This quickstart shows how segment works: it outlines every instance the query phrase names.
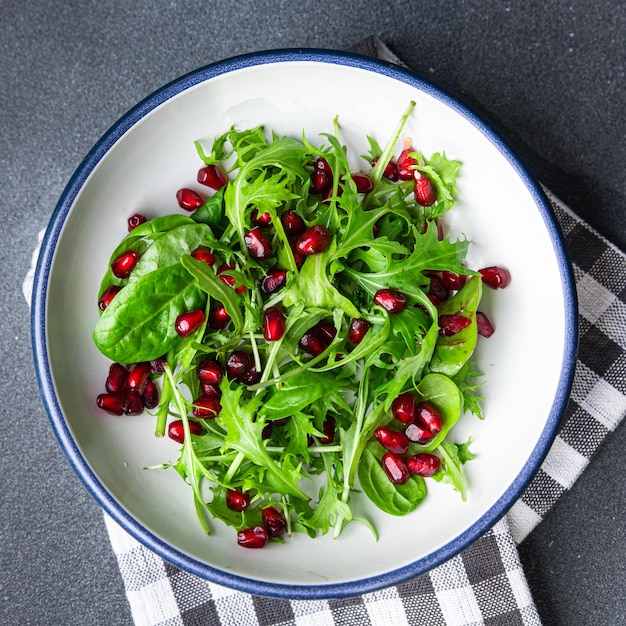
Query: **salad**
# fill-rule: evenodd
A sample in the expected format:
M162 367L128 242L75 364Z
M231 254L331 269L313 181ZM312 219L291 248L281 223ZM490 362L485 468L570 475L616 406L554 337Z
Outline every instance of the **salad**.
M468 441L454 442L451 429L464 414L482 417L473 355L479 336L490 337L495 328L479 309L483 287L502 288L511 280L507 269L494 266L472 270L466 263L468 239L450 240L440 220L457 202L456 179L462 164L441 153L424 155L405 137L397 154L404 127L416 104L411 101L383 148L372 136L360 171L355 171L335 118L332 133L321 134L317 146L307 139L276 135L263 128L229 129L209 145L195 142L202 165L197 175L198 189L181 188L175 196L182 212L150 219L138 212L128 219L128 234L113 251L99 291L100 317L92 336L98 348L112 362L97 406L114 415L154 414L156 437L168 436L181 445L179 458L157 467L174 468L190 488L200 524L210 535L212 517L235 528L239 545L258 548L296 532L339 535L349 522L360 521L377 533L369 518L354 515L350 502L361 493L388 515L407 515L427 496L427 480L446 482L466 497L463 465L473 458Z

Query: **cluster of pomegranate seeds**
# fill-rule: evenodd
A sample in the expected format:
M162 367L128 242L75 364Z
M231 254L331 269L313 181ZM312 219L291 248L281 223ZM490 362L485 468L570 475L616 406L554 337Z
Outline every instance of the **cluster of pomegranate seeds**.
M138 415L146 409L153 409L158 405L159 391L156 383L149 378L152 371L150 362L143 362L130 365L128 368L122 364L115 362L110 365L107 377L104 384L106 392L98 395L96 399L97 406L105 412L115 415Z
M283 535L287 527L287 523L281 512L275 506L268 506L263 508L261 512L262 518L262 523L239 531L237 535L237 539L238 545L248 548L262 548L266 546L270 538L277 538Z

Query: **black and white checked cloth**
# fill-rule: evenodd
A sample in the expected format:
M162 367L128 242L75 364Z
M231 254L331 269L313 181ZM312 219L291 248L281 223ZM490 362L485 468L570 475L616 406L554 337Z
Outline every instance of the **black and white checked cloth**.
M133 618L137 626L399 626L540 625L540 620L528 587L516 547L542 519L563 493L573 485L607 435L620 423L626 412L626 256L577 217L556 198L548 194L563 233L573 264L579 300L580 326L580 346L572 393L561 429L537 475L506 516L469 548L430 572L403 584L361 596L342 599L303 601L263 598L226 588L182 571L164 561L133 538L105 514L105 521L124 583ZM399 62L379 40L372 38L354 49L394 62ZM31 269L24 280L24 295L30 303L36 251Z

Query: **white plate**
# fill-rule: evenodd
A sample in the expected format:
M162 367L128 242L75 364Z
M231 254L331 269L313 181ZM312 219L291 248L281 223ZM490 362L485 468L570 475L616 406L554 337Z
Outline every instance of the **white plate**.
M222 584L259 594L296 598L350 596L394 584L422 573L453 556L490 528L514 503L537 470L556 433L568 398L574 368L577 330L575 293L570 268L553 213L537 184L493 130L459 102L405 69L363 57L324 51L288 50L241 56L202 68L168 85L139 104L110 129L89 154L68 185L52 217L43 244L35 282L32 319L36 368L46 408L63 450L91 493L118 523L147 546L176 565ZM210 141L233 124L240 128L262 124L275 131L315 140L320 132L331 132L333 119L338 115L343 140L354 156L367 152L366 133L384 144L410 100L418 103L404 131L426 155L439 150L463 162L459 187L460 202L446 222L452 233L465 235L472 241L469 258L472 268L495 264L506 266L514 279L505 291L486 290L483 307L498 329L492 338L480 342L477 354L485 378L484 422L468 415L452 431L459 443L470 435L477 458L466 466L470 489L466 503L449 486L429 481L429 496L414 513L399 519L371 510L381 537L377 543L365 527L352 523L337 541L328 536L313 540L303 535L291 536L286 543L252 551L237 547L233 530L215 522L213 537L205 536L196 520L191 491L174 471L146 471L142 468L177 458L177 444L153 437L154 419L144 416L114 419L96 408L94 399L101 391L109 364L92 343L92 334L97 318L97 289L111 251L123 236L127 217L136 211L154 216L178 211L174 193L182 186L193 186L200 163L193 142L198 139Z

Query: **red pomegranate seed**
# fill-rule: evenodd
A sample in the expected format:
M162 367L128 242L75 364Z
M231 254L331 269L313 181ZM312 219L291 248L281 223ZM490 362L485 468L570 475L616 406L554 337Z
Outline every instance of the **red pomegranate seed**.
M118 394L125 390L128 377L128 369L122 364L114 362L110 365L107 378L105 384L106 391L111 394Z
M408 480L410 475L405 463L399 456L391 452L386 452L383 456L381 461L384 470L391 481L395 484L404 484Z
M183 420L173 420L168 426L168 437L180 444L184 444L184 435ZM203 432L203 428L200 423L194 420L188 420L189 430L192 435L200 436Z
M217 398L220 398L222 394L219 387L211 384L201 383L201 388L204 395L209 396L213 396Z
M389 314L396 314L401 312L407 307L407 300L404 294L394 289L379 289L374 296L374 303L384 308Z
M126 395L125 410L125 415L138 415L144 412L144 408L141 391L136 390L129 390Z
M503 267L497 266L490 266L478 270L481 275L482 282L488 286L494 289L507 287L510 284L511 278L509 271Z
M393 417L404 423L409 424L414 422L416 418L416 408L417 402L415 396L410 392L404 392L397 396L393 401L391 406L391 410Z
M397 165L394 160L390 160L384 169L383 176L389 180L395 182L399 179L398 174ZM372 167L376 165L379 159L378 158L374 158L371 163Z
M125 399L124 394L111 394L107 393L98 395L96 401L98 407L108 413L115 415L123 415L125 411Z
M434 438L435 435L427 429L420 425L415 423L411 423L406 427L405 432L408 439L412 442L420 444L425 444Z
M228 357L226 365L226 371L227 375L230 380L242 380L246 373L250 368L252 364L251 356L248 353L241 350L235 350Z
M229 509L238 512L246 510L249 506L251 501L250 495L248 493L244 493L239 490L233 490L229 489L226 493L226 504Z
M244 384L249 385L253 385L259 382L261 375L257 370L255 365L253 361L249 369L245 373L242 380Z
M371 192L374 187L372 179L366 174L359 172L351 174L351 178L355 183L358 193L362 193L366 194Z
M332 176L332 169L330 165L327 160L323 157L319 157L315 160L314 167L315 171L321 171L331 176Z
M324 436L319 438L319 443L323 445L327 445L333 443L335 437L336 427L336 422L335 418L331 415L327 415L323 423L322 427L322 431Z
M259 214L258 208L254 208L251 213L251 220L254 225L262 227L266 227L272 224L272 220L271 216L269 212L265 212L261 214Z
M348 330L348 339L354 346L358 345L363 339L370 328L371 324L362 318L354 318L351 323Z
M411 474L424 477L430 477L437 473L441 468L441 461L439 457L433 454L425 453L419 453L412 456L406 461L406 467Z
M407 452L409 445L409 439L405 433L399 432L382 426L375 429L374 436L379 443L387 450L390 452L401 455Z
M134 250L129 250L123 253L112 262L111 267L112 273L118 278L123 279L128 278L139 260L139 256Z
M98 302L100 310L104 311L110 304L113 299L121 289L121 287L117 285L111 285L105 289Z
M216 330L224 330L228 325L231 319L224 306L223 305L219 305L211 309L209 316L208 324L211 329Z
M467 276L463 274L457 274L450 271L442 271L440 276L443 286L447 289L451 291L455 291L461 289L466 282Z
M428 177L428 176L416 170L414 172L414 195L416 202L422 206L432 206L437 200L437 192L435 187L432 182Z
M219 190L227 184L228 180L222 170L216 164L211 164L200 169L197 174L197 181L202 184L207 186L215 190Z
M256 259L264 260L270 257L272 253L272 245L265 233L259 227L255 227L244 234L244 240L249 252L250 256Z
M156 376L158 376L164 373L166 361L165 357L158 357L158 358L150 361L151 369L151 373Z
M286 285L287 277L287 271L279 268L274 268L269 270L263 279L260 286L262 292L267 295L274 293Z
M440 432L443 425L442 416L438 409L428 402L423 402L417 403L416 410L416 421L424 425L428 431L429 431L434 435Z
M128 233L134 229L138 226L146 222L147 220L146 216L142 214L137 213L132 215L128 218L127 223Z
M187 337L201 327L205 320L205 315L203 311L199 309L188 311L177 316L175 323L175 329L179 336L183 337Z
M476 316L477 330L480 335L487 338L491 337L495 331L494 327L488 317L482 311L477 311Z
M457 313L453 314L444 314L439 316L439 336L446 337L452 336L460 332L471 324L471 318L470 318Z
M300 234L296 240L295 245L296 251L305 256L318 254L325 250L329 243L331 238L331 233L327 228L318 224L310 227Z
M283 310L280 306L273 306L268 308L264 311L263 326L263 334L266 341L277 341L281 339L285 332L285 318Z
M205 200L202 196L195 191L189 188L182 188L177 191L176 196L179 207L189 212L193 212L203 205Z
M195 417L206 419L213 419L221 412L221 406L218 397L211 395L201 395L193 401L194 406L192 412Z
M336 334L336 330L333 325L322 321L309 329L299 341L299 345L304 351L313 356L317 356L326 350L333 340Z
M306 225L302 217L292 210L288 210L281 214L281 222L286 235L290 239L298 236L303 233L306 228Z
M403 148L397 160L397 174L400 180L410 180L414 177L413 173L418 163L416 158L409 155L416 150L411 146L411 142L408 138L403 141Z
M206 263L211 266L215 263L215 256L210 249L204 246L200 246L191 252L191 256L195 259Z
M430 277L430 283L428 293L429 297L431 295L435 297L438 302L440 303L448 299L450 295L449 291L440 276L436 274L432 274Z
M127 385L129 389L134 390L141 391L142 388L151 372L151 367L150 362L139 362L141 363L132 364L129 369L127 380Z
M262 517L264 526L265 526L270 537L274 538L279 537L285 532L287 525L285 518L274 506L269 506L262 509Z
M196 373L200 383L211 385L219 385L223 376L223 371L221 365L216 361L212 359L206 359L199 363L196 369Z
M268 541L268 534L264 526L260 525L258 525L238 531L237 538L238 545L248 548L264 548Z
M141 395L141 397L143 404L146 409L154 409L158 405L159 397L159 392L157 384L153 380L148 380L145 385L144 389Z
M235 262L231 262L229 263L225 263L219 266L216 273L222 281L229 286L234 287L236 293L243 293L246 289L246 287L242 285L236 286L236 282L234 278L230 275L223 272L237 270Z
M329 193L332 189L332 176L320 170L316 170L311 173L311 192L316 194L325 195Z

